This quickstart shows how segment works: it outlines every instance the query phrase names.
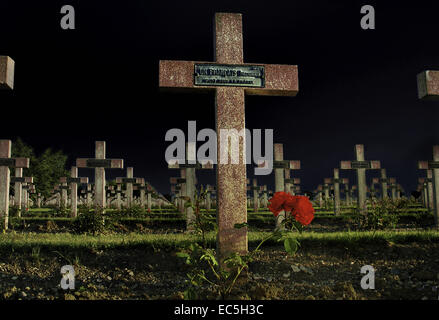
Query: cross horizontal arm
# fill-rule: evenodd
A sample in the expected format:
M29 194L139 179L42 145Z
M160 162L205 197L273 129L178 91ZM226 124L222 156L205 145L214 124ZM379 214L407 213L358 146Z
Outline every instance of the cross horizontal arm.
M79 168L95 168L99 167L104 168L112 168L123 169L123 159L100 159L78 158L76 161L76 166Z
M439 71L432 71L428 70L421 73L417 75L418 95L419 99L430 100L439 100Z
M259 169L260 168L265 168L268 161L268 165L271 161L273 165L273 168L280 168L292 170L300 170L301 166L301 164L300 160L287 160L273 161L265 160L263 161L259 161L257 165Z
M144 178L133 178L121 177L117 177L116 179L116 183L118 184L123 183L127 183L140 184L144 183Z
M293 96L298 93L298 67L293 65L259 64L242 64L252 66L263 66L265 69L265 86L262 88L250 88L244 87L246 94L253 95ZM194 80L194 76L195 64L213 64L208 62L185 61L171 60L160 60L159 65L159 86L163 88L182 89L201 89L207 91L215 89L218 86L209 86L195 85Z
M33 177L11 177L10 180L11 178L11 183L17 182L26 183L33 183Z
M13 89L14 85L14 67L15 65L14 60L7 56L0 56L0 89Z
M206 169L213 169L213 165L212 162L208 162L206 163L187 164L172 163L168 163L168 169L180 169L187 168Z
M70 177L60 177L60 183L72 183L83 184L87 184L88 182L88 177L78 177L74 178Z
M0 158L0 166L7 166L19 168L29 168L30 162L29 158Z
M371 161L365 160L367 161L341 161L340 164L340 169L379 169L381 168L380 161L376 160Z

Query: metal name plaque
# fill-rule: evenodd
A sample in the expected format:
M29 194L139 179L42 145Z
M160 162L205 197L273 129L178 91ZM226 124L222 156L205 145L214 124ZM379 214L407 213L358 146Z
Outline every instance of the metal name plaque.
M274 160L273 163L273 168L276 169L288 169L289 167L289 161L287 160L278 160L280 161Z
M111 168L111 160L109 159L87 159L87 167L91 167L96 168L96 167L107 168Z
M200 86L223 86L246 87L254 87L261 88L265 87L265 70L264 66L250 65L228 65L206 64L195 64L194 77L194 84Z
M429 169L435 169L439 168L439 162L435 161L428 161L428 165Z
M201 164L199 163L195 163L197 164L179 164L179 168L192 168L201 169Z
M15 159L13 158L0 158L0 166L15 166Z
M351 161L351 168L354 169L370 169L371 167L371 165L369 161Z

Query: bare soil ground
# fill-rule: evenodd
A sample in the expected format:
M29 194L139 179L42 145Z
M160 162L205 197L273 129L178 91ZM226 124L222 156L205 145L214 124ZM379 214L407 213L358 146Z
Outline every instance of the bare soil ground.
M358 247L351 249L340 247L323 247L301 248L296 256L290 258L281 247L266 247L251 264L247 280L238 287L229 298L234 299L280 299L284 300L309 299L421 299L437 300L439 296L439 243L424 244L410 243ZM9 253L0 255L0 299L41 299L45 300L62 299L74 300L81 299L182 299L188 267L180 259L175 256L175 252L135 250L110 250L96 251L91 250L74 252L59 252ZM59 286L61 278L60 268L67 264L74 264L76 275L75 291L63 290ZM363 265L372 265L376 271L375 290L361 290L360 281L364 275L359 272ZM216 299L215 294L207 287L199 292L204 299Z

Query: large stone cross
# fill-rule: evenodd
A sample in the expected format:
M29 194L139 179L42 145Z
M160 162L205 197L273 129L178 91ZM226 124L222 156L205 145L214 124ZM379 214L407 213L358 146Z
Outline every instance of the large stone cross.
M97 209L100 208L104 209L106 205L105 182L106 184L105 175L105 169L123 169L123 159L106 159L106 145L105 141L96 141L95 148L95 158L78 158L76 161L76 167L81 168L95 168L95 179L94 183L95 187L95 205Z
M364 154L364 146L359 144L355 145L356 161L341 161L340 166L341 169L353 169L357 171L358 200L358 207L360 211L364 213L366 210L366 197L367 193L366 176L366 169L381 169L380 161L366 161Z
M11 158L11 140L0 140L0 219L3 220L3 227L5 230L8 229L9 212L9 201L10 179L10 172L9 167L22 168L28 168L30 162L29 158ZM1 74L1 68L0 71Z
M439 145L435 145L433 148L433 161L418 161L418 169L425 170L432 170L433 190L433 206L434 210L435 224L438 229L439 225Z
M160 87L175 89L209 90L215 92L216 124L216 132L219 137L223 129L236 129L236 133L230 135L238 139L240 147L239 155L241 160L238 164L220 162L223 152L230 153L228 140L224 141L217 139L217 212L218 232L217 245L220 260L232 252L246 253L248 249L247 228L236 229L234 224L247 222L246 193L246 168L245 141L240 141L239 133L245 131L245 95L274 95L295 96L298 91L298 73L297 66L261 64L244 64L243 49L242 15L234 13L215 13L214 44L215 62L175 61L160 61L159 68L159 83Z

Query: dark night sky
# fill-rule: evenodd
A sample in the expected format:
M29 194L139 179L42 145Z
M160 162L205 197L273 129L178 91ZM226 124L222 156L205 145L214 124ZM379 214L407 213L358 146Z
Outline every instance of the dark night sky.
M248 63L294 64L299 66L299 93L297 97L266 97L254 96L246 98L246 128L274 129L275 142L284 144L285 159L302 161L302 170L294 172L302 181L302 189L313 189L338 166L340 160L354 160L354 144L365 144L366 159L381 160L381 165L409 191L417 187L417 177L426 174L416 169L416 161L432 159L432 145L439 143L437 124L439 106L437 102L424 102L417 99L416 74L426 69L439 69L438 18L439 4L419 0L409 5L394 1L277 1L166 1L36 1L2 0L0 4L0 55L9 55L16 61L15 88L13 92L0 92L2 119L0 138L14 140L18 135L39 152L48 147L62 150L69 155L69 166L78 157L94 157L94 140L107 140L107 158L123 158L126 166L134 166L134 176L144 177L163 193L169 192L169 178L178 173L167 169L164 153L168 143L163 140L167 129L180 128L187 132L187 120L197 120L197 129L214 128L214 96L209 94L172 94L160 92L158 86L158 60L164 59L213 61L213 17L215 12L243 12L244 60ZM74 5L76 12L76 31L60 29L60 7L66 4ZM376 12L376 30L361 30L360 25L360 7L366 4L374 5ZM200 183L213 183L216 175L212 171L198 174ZM274 175L260 178L260 183L273 185ZM124 176L126 170L112 170L107 177ZM92 170L80 169L80 175L92 176ZM369 171L368 181L380 172ZM248 166L249 177L253 175L253 166ZM354 178L351 173L342 172L342 176Z

